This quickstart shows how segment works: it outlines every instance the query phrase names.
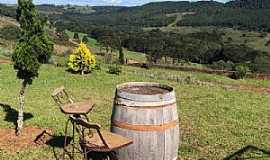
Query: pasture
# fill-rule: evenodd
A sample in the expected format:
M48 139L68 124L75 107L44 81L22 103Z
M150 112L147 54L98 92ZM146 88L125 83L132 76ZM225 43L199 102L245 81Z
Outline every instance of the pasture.
M265 149L269 148L270 144L269 131L270 127L269 123L270 115L269 105L270 101L269 94L249 91L225 88L213 82L220 81L225 83L248 84L258 86L266 86L270 83L269 81L249 80L243 80L237 81L221 76L174 71L159 69L146 70L138 68L123 66L123 72L119 76L113 75L107 73L107 65L102 63L101 70L97 70L90 74L82 76L69 73L63 68L50 65L43 65L40 71L39 77L27 90L26 94L25 113L32 114L32 118L26 120L25 125L51 129L55 136L64 136L64 125L66 118L54 103L50 95L54 88L64 85L71 94L79 100L91 98L95 102L96 106L89 117L93 122L101 123L104 129L109 129L115 88L117 84L132 81L146 81L163 83L170 85L175 88L178 107L178 112L180 119L181 143L179 149L179 159L197 159L202 158L211 159L222 159L234 152L248 145L253 145ZM0 75L0 128L14 128L15 117L12 119L8 118L9 112L16 112L18 104L18 94L20 85L20 81L16 79L16 74L11 65L5 64L1 64ZM20 153L10 154L2 150L0 153L0 159L10 160L47 159L54 159L60 155L62 148L52 144L26 149ZM190 83L181 83L152 77L137 76L133 74L134 70L138 73L145 73L176 74L183 77L191 76L198 80L203 81L207 80L214 83L211 85L201 85ZM257 152L251 155L261 156ZM3 107L11 107L8 109Z

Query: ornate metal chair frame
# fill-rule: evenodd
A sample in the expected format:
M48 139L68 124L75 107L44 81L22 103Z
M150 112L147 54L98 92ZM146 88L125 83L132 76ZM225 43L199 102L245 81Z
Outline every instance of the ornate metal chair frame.
M63 85L53 91L52 95L51 95L55 102L59 107L64 114L69 116L67 122L66 120L65 128L64 151L62 157L63 160L65 159L65 154L71 152L68 152L66 148L67 146L67 141L68 127L70 122L72 125L72 152L71 156L69 153L68 155L74 159L75 150L76 146L75 139L75 133L76 123L73 122L75 121L71 121L71 117L76 118L85 119L88 123L89 121L89 119L87 115L92 109L94 105L89 103L89 108L86 109L88 110L79 111L81 112L76 112L76 110L68 110L67 106L68 107L70 108L74 107L71 105L76 105L75 100L72 96L68 94Z
M132 144L132 140L128 138L109 132L106 132L109 137L109 138L102 134L103 132L99 131L101 130L101 126L99 124L86 122L85 120L71 116L70 118L72 122L76 124L75 126L76 128L75 129L78 133L80 137L79 138L79 143L85 160L88 160L88 153L93 152L103 153L107 153L107 159L112 160L110 159L115 158L115 151L119 149L127 146L131 144ZM88 142L86 137L90 137L91 138L95 137L94 134L97 134L96 138L98 138L101 143L97 144ZM114 145L110 145L110 140L114 140ZM92 130L96 130L96 133L93 133ZM88 131L87 135L86 136L86 131Z

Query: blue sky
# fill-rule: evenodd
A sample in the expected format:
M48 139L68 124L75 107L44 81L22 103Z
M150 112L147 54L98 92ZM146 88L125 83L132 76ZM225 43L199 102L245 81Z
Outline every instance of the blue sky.
M37 4L69 4L86 5L118 5L129 6L140 5L151 2L164 1L166 0L35 0L33 1ZM15 4L17 0L0 0L0 4L1 3ZM229 0L215 0L221 2L225 2ZM173 1L178 1L176 0L170 0Z

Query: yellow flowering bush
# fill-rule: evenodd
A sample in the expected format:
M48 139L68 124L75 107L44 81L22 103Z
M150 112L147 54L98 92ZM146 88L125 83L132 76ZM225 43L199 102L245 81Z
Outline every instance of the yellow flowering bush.
M90 51L86 45L87 44L85 44L81 42L79 45L69 57L68 62L68 68L72 70L73 71L77 72L81 72L81 74L84 74L86 71L87 73L92 71L92 69L94 69L96 65L96 61L95 57Z

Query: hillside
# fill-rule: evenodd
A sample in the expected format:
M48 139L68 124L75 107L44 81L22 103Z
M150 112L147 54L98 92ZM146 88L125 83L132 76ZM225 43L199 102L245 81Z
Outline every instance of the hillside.
M270 9L270 1L268 0L233 0L235 1L230 1L226 3L226 6L238 8L242 8L257 9Z
M233 70L238 65L245 65L253 72L270 73L270 53L269 49L270 43L268 32L270 28L270 10L266 1L257 1L255 2L264 6L262 7L254 4L249 1L233 1L225 4L213 1L202 1L194 2L181 1L177 2L163 2L151 3L140 6L132 7L110 6L93 6L89 7L44 5L38 6L40 13L45 16L50 20L51 28L56 28L56 32L61 35L67 30L87 34L87 36L95 39L104 48L115 50L120 45L130 51L146 53L149 62L154 63L164 63L176 65L180 65L186 62L197 63L217 69L222 69ZM10 6L0 5L0 14L4 11L14 17L14 6ZM256 7L247 7L254 5Z
M8 17L4 16L0 16L0 59L9 59L11 55L13 49L15 45L15 43L18 37L19 33L19 25L16 21L15 19Z
M237 26L244 29L248 29L260 31L267 31L270 25L269 12L268 10L270 7L269 1L265 0L236 0L225 3L225 4L213 1L206 1L190 2L186 1L172 2L160 2L150 3L140 6L132 7L110 6L95 6L91 7L67 6L41 5L37 7L41 13L49 17L52 21L57 22L56 26L60 27L64 25L70 26L68 29L80 30L82 33L83 26L93 26L100 25L109 26L107 25L116 26L127 26L125 25L136 27L160 27L172 24L177 16L167 16L168 14L172 15L178 13L193 12L197 14L183 16L183 20L176 24L179 26L207 26L211 25L227 27ZM15 17L15 6L6 6L0 4L0 15L12 16ZM89 30L84 29L83 32L89 32ZM79 23L79 26L75 25Z

